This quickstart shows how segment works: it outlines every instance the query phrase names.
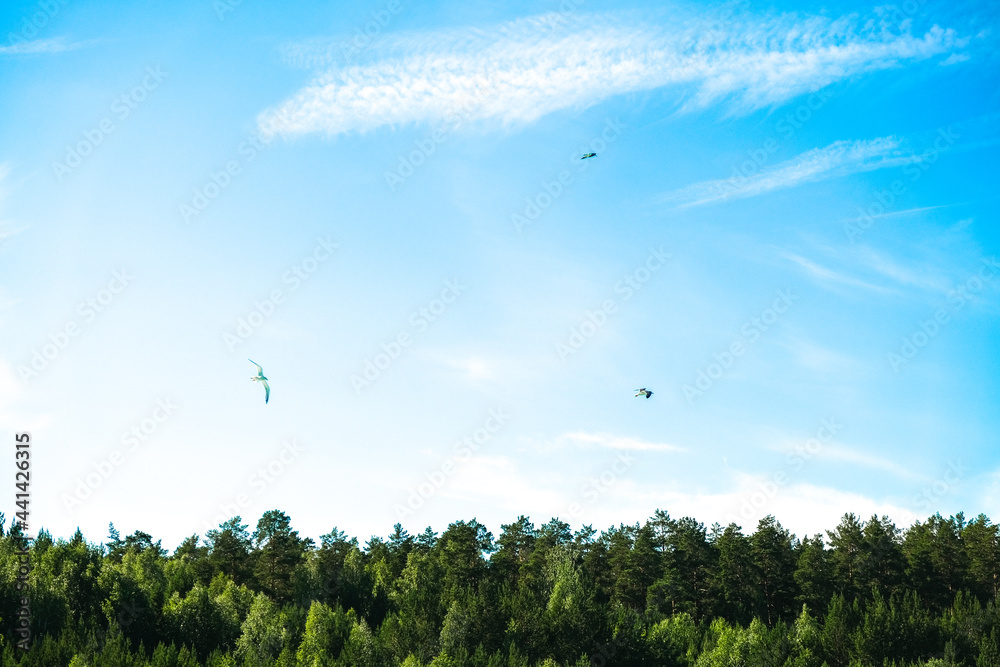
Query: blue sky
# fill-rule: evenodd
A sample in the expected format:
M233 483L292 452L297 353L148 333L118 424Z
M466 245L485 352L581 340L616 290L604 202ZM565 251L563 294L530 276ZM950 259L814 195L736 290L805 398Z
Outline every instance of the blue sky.
M31 528L104 540L109 520L124 534L144 529L170 547L239 513L252 528L264 510L282 508L302 534L316 538L335 526L364 540L401 522L411 533L475 517L495 532L524 513L539 524L556 515L576 528L642 521L657 509L750 530L767 513L800 536L834 527L843 513L888 515L902 527L936 512L1000 515L998 176L1000 99L997 13L988 2L827 3L437 2L288 3L279 10L253 1L120 5L52 0L5 3L0 13L0 422L5 438L31 433ZM266 404L248 358L261 364L273 390ZM9 518L14 512L12 487L0 503Z

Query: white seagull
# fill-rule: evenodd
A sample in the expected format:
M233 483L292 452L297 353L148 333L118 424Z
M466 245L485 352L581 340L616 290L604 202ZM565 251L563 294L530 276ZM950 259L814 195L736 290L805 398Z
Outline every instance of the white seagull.
M262 367L258 364L250 359L247 359L257 367L258 373L257 377L251 377L251 380L255 382L260 382L264 386L265 392L265 403L267 403L269 399L269 386L267 382L267 378L263 375Z
M646 388L641 388L636 390L638 392L634 395L637 397L644 395L647 399L654 393Z

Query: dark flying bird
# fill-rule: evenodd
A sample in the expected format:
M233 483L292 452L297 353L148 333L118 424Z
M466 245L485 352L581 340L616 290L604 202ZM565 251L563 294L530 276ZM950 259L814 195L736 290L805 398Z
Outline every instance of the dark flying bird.
M592 152L587 154L586 154L580 159L585 159L589 158L594 157L598 154Z
M647 399L653 394L653 392L645 388L635 390L638 392L635 395L636 398L644 394Z
M267 382L267 378L263 374L262 367L251 360L247 359L257 367L258 371L258 375L255 377L251 377L251 380L255 382L260 382L264 386L265 392L265 403L267 404L269 397L269 386Z

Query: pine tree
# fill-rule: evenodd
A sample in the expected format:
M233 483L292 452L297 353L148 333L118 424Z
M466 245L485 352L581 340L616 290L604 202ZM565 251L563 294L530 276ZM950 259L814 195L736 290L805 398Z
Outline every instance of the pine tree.
M795 571L793 576L799 590L796 601L804 604L814 612L824 612L832 594L834 583L831 553L825 549L823 538L821 534L816 534L813 538L805 537L799 545Z
M220 571L233 579L237 584L249 583L253 569L251 563L251 541L246 524L241 524L241 517L237 516L219 525L218 530L210 530L205 534L209 549L209 560L215 572Z
M862 566L864 537L860 520L852 512L844 515L836 529L827 532L832 550L830 557L833 566L834 582L835 589L849 601L853 599L864 591L863 584Z
M851 657L852 649L850 613L844 596L837 592L832 599L827 609L821 636L824 660L832 667L847 667Z
M291 529L290 519L285 513L278 510L270 510L262 516L252 537L256 549L255 556L255 578L263 590L281 605L293 599L293 586L292 575L294 571L304 560L305 553L312 545L312 539L301 539L297 532Z
M715 540L715 545L719 551L719 565L714 586L724 603L722 617L732 622L747 624L753 619L755 610L759 608L758 602L759 598L758 577L754 564L750 539L742 534L741 527L731 522Z
M794 581L795 561L791 535L780 524L774 517L769 515L759 521L756 532L750 538L751 552L760 592L759 600L763 608L759 614L769 626L773 626L780 620L792 618L795 606L795 597L798 591Z
M886 515L880 519L874 515L863 527L862 551L858 571L858 584L866 593L876 587L885 598L901 592L905 581L905 559L901 545L900 531Z
M965 547L968 563L968 585L981 602L996 598L1000 589L1000 525L992 524L984 514L980 514L974 521L966 525L961 532L961 539Z

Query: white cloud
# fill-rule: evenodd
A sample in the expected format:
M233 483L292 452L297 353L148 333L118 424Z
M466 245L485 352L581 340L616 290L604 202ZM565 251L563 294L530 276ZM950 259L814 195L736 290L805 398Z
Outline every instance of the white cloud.
M951 52L957 41L953 31L934 27L922 36L900 31L877 19L782 16L732 21L725 31L705 30L701 21L672 16L660 26L628 24L610 15L581 15L570 18L552 14L506 23L489 30L468 29L385 37L365 54L370 62L357 65L335 65L281 104L260 114L258 123L287 136L321 131L329 135L408 123L437 123L460 111L465 121L497 121L505 125L531 122L556 110L588 107L615 95L673 85L695 87L695 94L686 108L701 107L729 97L742 112L774 104L858 74Z
M948 66L967 61L969 60L971 56L965 53L954 53L940 63L941 66Z
M900 465L887 459L844 447L839 447L831 445L827 445L816 455L820 458L850 463L885 471L898 476L910 479L920 479L920 476Z
M982 477L984 483L978 495L976 506L983 513L990 517L996 522L996 517L1000 515L1000 468L984 473Z
M652 514L652 509L646 510L644 495L639 485L628 477L630 465L617 472L610 466L601 470L600 474L578 476L565 470L565 466L525 466L508 457L479 456L471 459L462 466L442 492L443 497L461 501L465 507L479 507L491 506L511 515L523 514L538 518L557 517L572 524L587 523L599 526L616 524L627 518L643 519Z
M667 476L654 481L636 480L638 460L626 460L618 467L610 460L593 467L597 460L576 469L577 458L553 457L549 463L531 462L508 456L480 455L461 464L440 491L440 497L429 500L428 518L438 511L446 519L456 502L479 515L508 516L523 514L540 520L556 516L575 526L590 524L598 527L646 520L660 507L675 517L690 516L706 524L736 522L749 535L762 517L773 514L783 526L800 537L834 529L845 513L855 513L865 520L873 515L887 515L902 528L921 518L907 507L894 504L891 500L802 482L775 484L772 475L748 474L732 470L732 479L721 488L705 489L703 480L692 477L673 479ZM824 446L822 456L886 471L911 479L915 475L883 459L841 447Z
M892 137L884 137L872 140L838 141L824 147L811 150L750 176L705 181L688 186L667 195L665 201L679 201L681 207L695 206L720 201L750 197L826 178L837 177L910 163L919 159L916 155L905 153L900 149L900 141Z
M858 249L858 257L863 264L872 270L900 284L943 293L947 292L950 288L950 282L944 277L936 274L939 265L929 265L913 269L902 266L881 255L868 247L863 247Z
M690 516L708 525L716 521L724 526L731 522L741 526L745 534L752 533L760 519L772 514L785 528L800 537L835 529L844 513L853 513L865 520L873 515L889 515L899 526L910 525L918 517L910 510L884 500L834 488L799 482L778 484L773 481L773 475L754 475L733 471L734 478L726 491L706 491L694 493L676 488L676 485L643 485L643 489L628 489L634 496L620 499L623 506L633 508L662 508L675 517ZM647 516L652 514L652 509L646 509Z
M442 492L443 496L481 503L486 503L522 513L525 507L550 509L550 511L565 505L561 500L562 494L546 485L541 485L520 470L517 462L512 458L501 456L476 456L463 464Z
M742 525L745 532L752 532L760 519L770 514L775 516L783 526L800 537L834 529L845 513L854 513L865 521L873 515L881 516L886 515L899 527L909 526L920 517L906 508L860 494L843 491L833 488L801 483L780 490L759 507L751 506L751 510L744 509L742 503L735 517L731 512L726 516Z
M800 365L812 371L856 376L867 369L867 365L858 359L846 353L818 345L814 343L792 337L789 337L784 345L790 349Z
M457 355L438 354L433 356L446 365L458 372L467 380L478 380L494 378L498 369L503 366L495 359L491 359L478 355L461 356Z
M619 436L608 433L586 433L581 431L558 436L557 441L571 444L575 446L594 446L617 450L652 451L687 451L682 447L664 443L657 443L647 442L623 436Z
M898 211L893 211L872 215L866 214L869 218L876 219L906 215L943 208L947 208L958 204L946 204L944 205L939 205L920 207L915 207ZM858 217L853 217L843 220L846 221L856 221Z
M879 285L872 284L834 271L795 254L783 253L784 257L797 264L814 278L822 281L842 284L854 287L858 287L886 294L896 294L897 292Z
M32 40L13 44L9 46L0 46L0 55L30 55L48 53L57 53L74 50L85 45L80 42L70 43L63 37L56 37L56 38Z

